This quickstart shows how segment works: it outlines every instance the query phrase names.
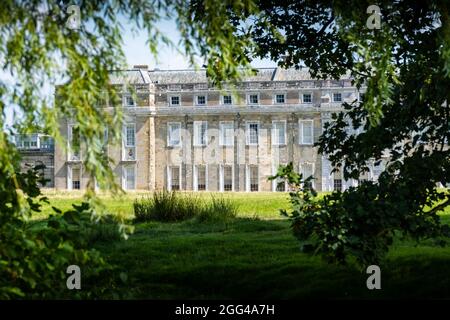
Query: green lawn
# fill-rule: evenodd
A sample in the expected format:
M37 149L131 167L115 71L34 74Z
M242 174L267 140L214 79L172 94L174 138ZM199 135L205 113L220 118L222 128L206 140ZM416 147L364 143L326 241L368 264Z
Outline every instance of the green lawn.
M432 241L426 241L417 246L410 242L397 242L382 267L382 290L369 291L366 287L367 275L352 266L342 267L327 264L317 257L311 257L299 252L298 243L291 233L288 221L279 217L278 208L288 208L287 194L273 193L236 193L228 195L240 204L239 217L230 223L198 223L191 221L176 223L164 223L154 222L138 224L134 233L128 240L110 241L95 244L97 248L112 262L128 273L128 284L123 287L134 298L179 299L265 298L286 299L330 298L450 298L450 248L435 247ZM132 194L120 199L104 198L107 207L113 212L126 214L132 217L132 201L143 194ZM80 202L80 195L49 194L51 204L62 209L68 209L72 202ZM43 218L52 211L47 205L37 218ZM442 217L446 223L450 223L449 214Z

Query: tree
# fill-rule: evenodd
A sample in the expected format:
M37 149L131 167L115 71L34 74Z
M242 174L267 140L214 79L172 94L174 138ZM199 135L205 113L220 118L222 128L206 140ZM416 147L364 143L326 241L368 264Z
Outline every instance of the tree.
M260 1L256 4L261 11L261 18L254 20L252 36L256 44L256 55L277 59L280 65L298 67L304 63L315 76L334 78L349 72L358 88L365 86L366 90L362 102L344 103L345 110L333 116L333 121L327 124L318 144L319 152L327 155L335 167L343 172L345 179L357 179L368 170L368 160L380 161L384 152L389 155L389 160L377 183L365 182L358 188L351 188L342 193L335 192L314 204L295 209L292 216L295 233L304 241L311 236L315 240L312 247L327 257L344 263L348 255L354 255L363 264L377 263L383 257L397 232L418 239L448 235L447 227L441 225L438 214L450 204L450 193L436 187L450 183L450 151L448 145L450 133L450 90L450 34L449 3L445 1L378 1L381 12L381 29L369 29L366 23L369 16L366 12L372 1ZM291 174L285 167L277 175L288 179ZM293 196L303 199L303 193L294 192ZM264 28L269 23L273 29Z
M37 286L41 288L50 288L61 275L63 262L74 256L81 262L93 259L93 265L103 268L102 260L89 250L89 242L76 240L82 236L72 232L74 227L66 228L65 217L78 225L74 216L88 213L97 219L103 210L95 195L94 176L100 187L117 194L121 189L115 182L107 159L103 155L103 132L106 127L113 143L120 141L122 115L116 88L110 85L109 78L112 70L123 70L125 65L119 19L120 15L136 27L148 31L149 52L157 56L158 43L174 45L156 26L157 21L166 17L175 19L182 36L181 48L193 64L198 55L208 63L207 72L213 82L231 81L239 79L242 70L250 72L251 68L246 53L252 46L245 27L239 29L230 22L231 15L240 19L257 12L252 0L233 1L229 0L219 2L207 0L202 3L203 9L198 15L193 3L181 0L114 1L17 1L7 0L0 3L0 57L3 67L2 79L0 83L0 125L4 130L0 131L0 190L2 202L0 207L0 264L1 268L0 293L1 298L43 296L45 291L36 290ZM11 143L11 136L16 133L27 133L39 129L51 134L61 146L67 145L59 132L58 121L62 116L76 120L78 133L89 147L83 155L83 164L86 171L92 178L86 194L86 205L64 214L56 209L55 213L63 221L48 221L48 234L37 236L27 231L27 220L33 211L39 210L39 200L45 201L36 187L35 173L31 172L26 180L18 170L20 158L15 145ZM5 110L12 107L22 116L9 128L5 123ZM105 98L109 100L112 111L97 107L100 101ZM55 97L47 94L49 85L64 84L56 90ZM61 246L72 250L51 250ZM84 225L75 230L87 230Z

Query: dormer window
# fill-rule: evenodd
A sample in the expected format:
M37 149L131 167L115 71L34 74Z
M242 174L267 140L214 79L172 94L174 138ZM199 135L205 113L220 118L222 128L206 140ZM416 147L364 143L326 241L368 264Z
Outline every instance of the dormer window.
M206 105L206 96L204 95L197 95L196 98L196 105Z
M342 93L333 93L333 102L342 102Z
M258 104L259 102L259 95L257 94L249 94L248 97L248 103L251 104Z
M180 96L171 96L170 99L170 106L179 106L180 104Z
M275 96L275 100L274 98L276 104L284 104L285 102L285 94L276 94Z
M231 105L232 103L232 99L231 95L224 95L222 98L222 103L225 105Z
M304 93L302 96L302 102L305 103L312 103L312 94L310 93Z
M127 107L133 107L135 106L135 102L132 96L128 95L126 95L124 101L124 105Z

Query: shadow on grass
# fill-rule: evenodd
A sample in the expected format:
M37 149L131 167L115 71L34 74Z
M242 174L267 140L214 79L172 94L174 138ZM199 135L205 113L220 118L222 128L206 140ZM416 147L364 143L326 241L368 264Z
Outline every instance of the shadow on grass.
M450 298L448 267L450 263L450 248L401 246L393 249L385 263L381 265L382 273L382 290L368 290L366 286L367 275L352 265L345 267L327 264L318 257L306 255L299 251L299 244L292 234L287 220L262 220L246 218L238 218L228 223L197 223L193 220L176 223L166 223L152 222L138 224L135 234L127 241L118 241L99 245L98 249L108 256L109 260L128 272L129 282L124 289L133 290L135 298L168 299L236 299L240 298L263 299L267 298L280 299L327 299L332 298L343 299L362 298L366 299L391 298Z

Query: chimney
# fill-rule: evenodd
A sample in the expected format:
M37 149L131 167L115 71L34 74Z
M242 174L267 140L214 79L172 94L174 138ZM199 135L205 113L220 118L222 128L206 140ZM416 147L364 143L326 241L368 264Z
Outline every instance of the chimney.
M148 69L148 65L135 65L134 64L133 69L142 69L146 70Z

